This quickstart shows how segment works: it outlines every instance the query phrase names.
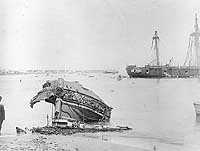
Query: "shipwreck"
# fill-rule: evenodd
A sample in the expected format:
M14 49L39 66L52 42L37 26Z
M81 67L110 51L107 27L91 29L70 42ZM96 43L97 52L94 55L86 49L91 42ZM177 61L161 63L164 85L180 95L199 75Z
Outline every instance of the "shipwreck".
M75 81L76 82L65 81L64 79L60 78L58 80L48 81L45 82L42 87L42 90L37 93L37 95L32 98L30 102L30 106L33 108L34 104L43 100L49 103L53 104L54 108L52 120L52 125L64 125L70 121L73 123L73 121L76 121L84 123L90 123L104 121L109 121L111 116L111 112L113 108L109 106L98 96L95 93L88 89L82 86L82 85Z

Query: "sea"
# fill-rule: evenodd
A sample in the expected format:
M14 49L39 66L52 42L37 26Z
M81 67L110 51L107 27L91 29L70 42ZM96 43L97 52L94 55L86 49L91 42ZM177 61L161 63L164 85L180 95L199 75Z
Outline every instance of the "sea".
M89 134L84 134L83 137L91 137L125 145L128 145L149 150L175 151L179 150L198 151L200 150L200 117L196 116L193 102L200 101L200 79L196 78L184 78L170 79L166 78L162 79L149 79L131 78L125 77L119 80L117 74L92 73L82 72L74 72L76 73L60 74L35 74L13 75L4 75L0 76L0 95L3 97L2 102L4 104L6 113L6 119L3 124L2 135L15 135L16 133L15 127L28 128L47 125L47 117L51 119L52 113L52 105L42 101L38 103L32 108L30 106L30 101L32 97L36 95L38 91L42 89L42 84L46 82L46 80L54 80L60 78L71 81L79 81L84 87L88 88L94 92L113 108L110 122L106 124L113 126L128 126L132 128L132 131L118 132L112 132ZM82 135L77 133L74 137Z

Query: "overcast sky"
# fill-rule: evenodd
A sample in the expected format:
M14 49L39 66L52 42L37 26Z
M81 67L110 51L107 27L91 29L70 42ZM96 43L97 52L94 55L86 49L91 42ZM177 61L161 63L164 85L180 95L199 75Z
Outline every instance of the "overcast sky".
M40 0L0 0L0 68L21 69L60 69L64 68L69 69L121 69L125 68L127 64L145 65L151 61L151 40L155 30L157 30L160 37L160 59L163 64L169 61L172 56L175 64L183 64L186 54L188 43L189 34L194 31L194 16L196 12L200 15L200 1L196 0L128 0Z

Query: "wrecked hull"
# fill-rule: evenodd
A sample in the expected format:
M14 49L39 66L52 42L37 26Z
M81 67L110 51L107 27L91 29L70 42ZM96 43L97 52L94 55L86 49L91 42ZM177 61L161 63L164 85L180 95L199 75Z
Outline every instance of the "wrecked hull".
M63 103L62 106L61 111L62 109L61 116L63 118L69 117L77 120L80 121L88 123L93 122L105 121L109 121L110 117L111 116L106 116L106 117L102 114L97 112L97 111L91 109L87 107L75 104L69 102ZM111 115L111 112L110 113Z
M42 90L34 97L33 98L30 103L30 104L32 108L35 103L42 101L40 100L44 100L47 102L54 104L55 110L54 117L52 118L57 119L67 119L69 118L88 123L94 122L105 121L109 121L111 114L112 107L110 107L106 104L95 94L90 90L86 88L83 87L83 86L76 82L72 82L64 81L63 79L59 79L57 80L51 81L47 81L43 86L43 90Z

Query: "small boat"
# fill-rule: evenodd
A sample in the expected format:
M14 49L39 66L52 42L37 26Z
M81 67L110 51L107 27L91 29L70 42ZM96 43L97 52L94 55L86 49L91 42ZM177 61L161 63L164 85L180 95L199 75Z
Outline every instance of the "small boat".
M109 120L111 116L111 111L113 108L109 106L98 96L95 93L88 89L84 87L76 81L74 82L65 81L64 79L60 78L57 80L51 81L47 81L47 82L43 84L43 88L36 96L31 99L30 104L32 108L34 104L43 100L54 105L55 109L54 115L52 123L63 123L63 120L73 119L86 123L96 122L103 121L109 121Z
M119 72L116 70L106 70L102 72L105 74L117 74Z
M195 109L196 115L200 115L200 102L194 102L193 104Z
M122 80L122 76L120 74L117 78L118 81L121 81Z

